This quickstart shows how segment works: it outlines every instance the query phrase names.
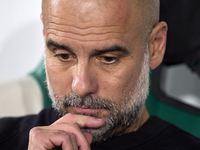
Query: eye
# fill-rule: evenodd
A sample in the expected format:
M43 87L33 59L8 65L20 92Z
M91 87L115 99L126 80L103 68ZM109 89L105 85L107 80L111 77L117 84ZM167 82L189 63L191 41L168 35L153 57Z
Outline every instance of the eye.
M69 61L73 59L73 56L70 54L56 54L55 57L58 57L59 60L64 61Z
M117 61L117 58L115 57L104 56L100 56L99 58L101 61L102 62L106 64L112 64Z

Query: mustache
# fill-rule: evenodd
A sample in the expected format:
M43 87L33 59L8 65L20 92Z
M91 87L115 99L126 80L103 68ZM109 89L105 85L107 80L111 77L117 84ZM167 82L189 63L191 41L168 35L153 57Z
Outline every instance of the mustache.
M115 104L111 103L108 99L100 98L101 97L94 98L90 95L84 96L86 97L81 97L76 94L69 94L71 95L67 95L63 98L62 103L63 101L63 106L66 108L70 106L74 107L78 107L94 109L99 109L112 110L115 106L116 108Z

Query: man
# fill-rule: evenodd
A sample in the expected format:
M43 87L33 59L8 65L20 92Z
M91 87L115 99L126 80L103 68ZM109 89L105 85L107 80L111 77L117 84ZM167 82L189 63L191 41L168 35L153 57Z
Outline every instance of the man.
M48 88L53 104L54 109L60 114L58 119L53 109L44 110L39 115L17 118L6 118L1 120L3 125L0 129L1 139L0 149L17 149L42 150L60 148L67 150L79 150L124 149L200 149L200 141L196 138L165 122L155 117L150 117L145 107L145 101L148 94L149 80L149 69L155 69L162 61L165 49L166 41L167 26L165 22L158 22L159 14L159 0L47 0L43 0L41 17L44 27L46 66Z

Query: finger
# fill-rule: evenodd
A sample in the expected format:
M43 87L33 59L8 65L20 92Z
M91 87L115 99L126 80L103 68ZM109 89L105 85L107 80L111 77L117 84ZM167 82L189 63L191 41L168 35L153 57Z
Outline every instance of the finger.
M92 142L93 137L92 136L90 133L84 132L86 133L83 133L87 140L90 145Z
M86 116L82 115L78 115L69 113L61 118L51 125L54 130L58 129L63 131L72 133L76 136L77 144L79 147L79 149L89 149L92 142L92 135L88 133L84 134L87 136L84 136L84 135L80 129L81 128L98 128L104 125L104 123L105 123L103 119L98 119L94 117Z
M52 124L63 123L74 123L74 122L78 124L80 128L86 128L84 127L91 128L98 128L104 125L105 121L102 119L100 119L93 117L81 115L71 114L73 113L69 113L67 114Z
M52 149L56 147L57 146L62 146L62 149L65 150L78 150L78 146L77 145L75 136L70 133L65 132L61 130L53 131L55 130L50 130L47 128L40 127L36 127L32 129L31 128L29 139L29 143L28 150L35 150L35 149L39 150L43 150Z
M77 123L61 123L59 124L55 124L48 127L49 128L52 130L61 130L67 133L73 133L71 134L75 135L75 137L78 147L83 148L84 150L89 148L91 143L92 137L92 135L88 135L90 133L86 134L87 136L84 136L84 135L79 127Z
M74 134L70 133L69 133L71 138L71 142L72 144L73 150L78 150L78 146L77 142L76 137ZM62 148L65 150L64 147ZM67 148L67 150L68 150L68 149Z

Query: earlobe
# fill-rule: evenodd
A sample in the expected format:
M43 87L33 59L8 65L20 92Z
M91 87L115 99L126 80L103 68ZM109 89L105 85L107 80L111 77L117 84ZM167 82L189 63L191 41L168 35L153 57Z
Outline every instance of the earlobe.
M167 24L164 22L160 22L153 30L151 34L150 35L149 40L150 60L150 68L153 69L154 69L160 65L163 59L165 51L166 46L167 32Z

